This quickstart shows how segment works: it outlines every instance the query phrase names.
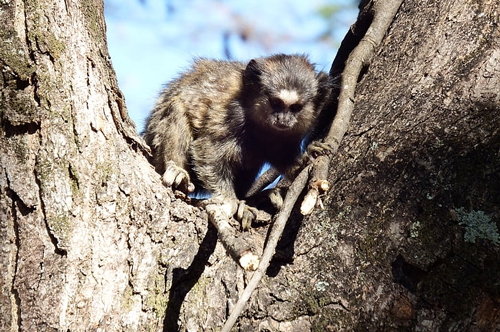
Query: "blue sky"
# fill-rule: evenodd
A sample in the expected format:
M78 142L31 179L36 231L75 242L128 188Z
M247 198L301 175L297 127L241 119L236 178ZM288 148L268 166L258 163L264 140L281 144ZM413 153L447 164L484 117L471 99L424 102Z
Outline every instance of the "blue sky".
M225 47L230 50L232 59L246 62L252 58L277 53L307 53L319 69L328 71L336 52L336 47L345 34L350 24L354 22L357 12L353 0L235 0L144 0L144 5L138 0L105 0L105 11L107 27L108 45L114 68L117 73L120 88L125 96L129 114L136 124L138 131L142 131L145 119L154 105L155 100L165 83L175 78L179 73L188 68L194 57L225 59ZM322 5L336 4L341 9L330 19L322 18L318 10Z

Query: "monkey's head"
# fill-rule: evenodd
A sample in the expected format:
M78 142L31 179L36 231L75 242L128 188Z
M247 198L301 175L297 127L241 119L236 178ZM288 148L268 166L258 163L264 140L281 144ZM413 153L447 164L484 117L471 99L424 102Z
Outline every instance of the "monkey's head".
M259 126L271 131L286 133L303 136L312 129L321 107L329 92L329 83L328 75L322 72L316 73L315 68L304 55L290 55L278 54L270 57L251 60L244 71L243 78L245 105L246 112L249 119Z

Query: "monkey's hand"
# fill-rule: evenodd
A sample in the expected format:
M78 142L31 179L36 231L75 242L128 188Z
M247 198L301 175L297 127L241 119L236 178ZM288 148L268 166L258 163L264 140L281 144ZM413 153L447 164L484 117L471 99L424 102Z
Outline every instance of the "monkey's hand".
M173 161L166 162L166 169L162 177L163 183L167 186L171 186L175 190L179 190L187 194L193 192L195 188L193 183L190 180L189 174L182 168L176 165Z
M319 156L326 155L331 155L333 152L333 148L331 144L329 143L324 142L320 141L314 141L310 143L306 150L306 152L310 159L313 159Z
M293 179L310 163L316 158L323 155L329 156L333 154L333 148L331 144L325 142L319 141L313 141L307 146L306 150L300 157L295 164L290 167L286 170L285 175L287 179Z

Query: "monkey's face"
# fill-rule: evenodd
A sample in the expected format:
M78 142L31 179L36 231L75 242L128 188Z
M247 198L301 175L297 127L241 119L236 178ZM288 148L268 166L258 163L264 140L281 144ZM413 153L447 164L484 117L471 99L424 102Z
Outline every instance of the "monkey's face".
M263 126L268 130L292 134L305 135L312 127L316 118L315 100L318 90L318 78L313 66L303 56L289 56L279 55L261 59L253 60L247 65L244 78L246 86L251 97L248 104L248 114L259 126Z
M292 130L301 124L307 126L305 122L309 122L314 119L310 119L314 112L312 108L312 103L301 99L298 92L292 89L282 89L276 93L266 93L267 100L263 100L264 105L257 111L262 113L266 117L265 122L276 130L283 131Z

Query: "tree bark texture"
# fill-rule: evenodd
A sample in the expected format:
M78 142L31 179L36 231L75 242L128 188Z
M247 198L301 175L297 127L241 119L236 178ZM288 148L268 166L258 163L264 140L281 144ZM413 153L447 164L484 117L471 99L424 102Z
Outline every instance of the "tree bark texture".
M290 218L271 265L236 326L234 331L500 331L500 250L491 225L500 225L500 5L497 1L405 0L375 58L360 80L351 125L330 168L330 191L323 201L326 207L303 219L297 212ZM31 1L12 0L0 2L1 125L0 130L0 331L212 331L220 329L252 273L241 270L218 241L215 229L208 224L206 213L176 198L150 166L147 151L128 118L107 51L101 0ZM269 228L263 226L245 234L260 254ZM469 233L489 225L489 231L472 239Z
M198 232L194 222L199 220L199 212L187 206L178 207L145 157L135 130L128 117L107 50L102 1L22 1L1 1L0 8L1 35L0 64L2 69L1 100L0 240L0 331L114 331L161 330L168 296L165 281L166 266L184 267L192 258L189 249L197 246ZM175 220L191 220L184 223Z

